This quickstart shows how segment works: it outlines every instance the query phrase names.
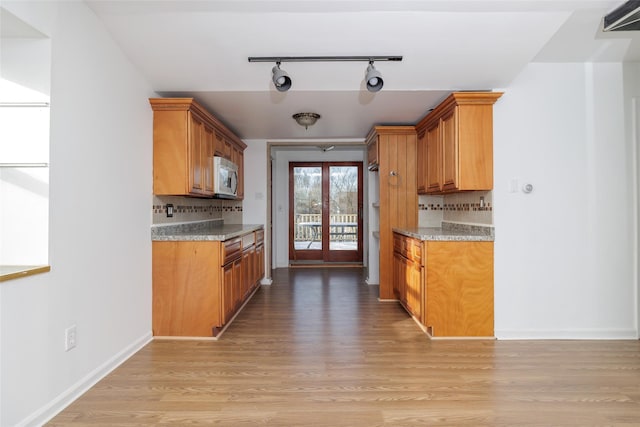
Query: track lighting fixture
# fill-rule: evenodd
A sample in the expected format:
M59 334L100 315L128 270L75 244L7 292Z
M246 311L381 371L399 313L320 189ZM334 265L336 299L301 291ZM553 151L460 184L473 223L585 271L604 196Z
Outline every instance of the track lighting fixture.
M272 80L275 86L278 91L283 92L289 90L292 84L291 79L285 70L280 69L280 61L278 61L272 69Z
M277 64L272 69L272 80L277 90L283 92L291 88L291 79L285 71L280 69L281 62L334 62L357 61L367 61L369 64L366 70L365 81L367 90L371 92L379 92L383 86L383 79L381 74L374 66L374 61L402 61L403 56L304 56L300 57L249 57L248 62L274 62Z
M372 61L370 61L367 69L365 78L367 90L371 92L376 92L380 91L383 86L383 81L381 73L375 68Z

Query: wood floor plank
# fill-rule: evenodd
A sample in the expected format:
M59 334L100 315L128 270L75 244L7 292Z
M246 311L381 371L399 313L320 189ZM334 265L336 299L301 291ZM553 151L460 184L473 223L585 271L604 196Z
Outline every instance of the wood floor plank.
M274 285L262 287L218 341L153 341L50 421L50 426L254 426L406 426L423 425L474 426L601 426L640 426L640 341L561 341L429 340L398 304L377 302L378 288L364 284L362 270L356 268L274 269Z

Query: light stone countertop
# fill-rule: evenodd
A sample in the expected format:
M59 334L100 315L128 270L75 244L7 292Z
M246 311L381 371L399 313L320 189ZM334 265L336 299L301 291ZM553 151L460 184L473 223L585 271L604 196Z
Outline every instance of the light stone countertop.
M262 224L225 224L220 220L208 220L206 221L200 221L184 223L166 224L153 225L151 228L151 235L152 241L223 241L242 236L251 232L265 228Z
M495 239L493 226L482 226L443 222L441 227L422 227L400 228L395 228L392 230L403 235L425 241L494 241Z

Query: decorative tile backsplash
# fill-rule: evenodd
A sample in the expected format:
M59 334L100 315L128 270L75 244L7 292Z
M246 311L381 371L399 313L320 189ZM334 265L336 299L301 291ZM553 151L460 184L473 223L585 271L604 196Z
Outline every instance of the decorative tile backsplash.
M419 196L419 226L424 227L439 227L442 221L476 224L493 224L493 216L492 191L472 191L474 192L455 193L442 196Z
M202 199L177 196L154 196L152 208L152 224L159 224L219 219L228 224L235 224L242 223L242 216L243 206L242 201L215 199ZM173 217L167 217L167 204L173 204Z
M212 214L215 212L222 212L222 207L218 206L204 206L182 205L173 205L173 209L174 215L181 214L190 214L194 213L199 214ZM167 205L165 204L163 205L153 205L153 214L162 214L166 213Z
M480 191L451 194L442 196L434 196L420 195L418 209L418 226L423 227L440 227L443 221L458 223L493 225L493 214L492 191L478 192ZM175 196L154 196L152 208L152 224L160 224L218 219L222 220L227 224L241 224L243 213L243 201L215 199L203 199ZM173 217L166 217L166 204L173 204ZM483 202L479 201L482 196Z
M443 196L435 196L419 195L418 216L418 225L421 227L440 227L443 220Z

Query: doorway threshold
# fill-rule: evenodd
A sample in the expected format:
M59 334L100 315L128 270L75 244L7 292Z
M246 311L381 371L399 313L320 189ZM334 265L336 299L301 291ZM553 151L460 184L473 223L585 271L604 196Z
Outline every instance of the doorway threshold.
M315 260L311 260L299 261L289 260L289 268L309 268L320 267L324 268L333 267L347 267L362 268L364 263L360 262L327 262Z

